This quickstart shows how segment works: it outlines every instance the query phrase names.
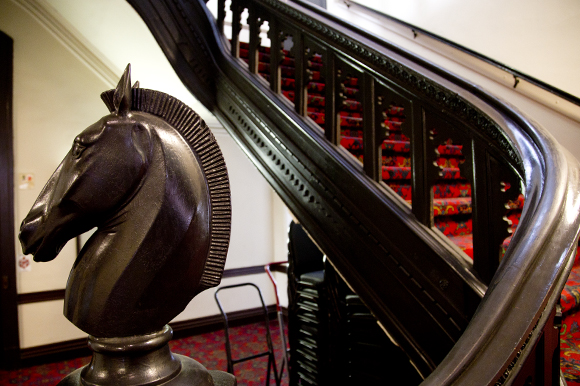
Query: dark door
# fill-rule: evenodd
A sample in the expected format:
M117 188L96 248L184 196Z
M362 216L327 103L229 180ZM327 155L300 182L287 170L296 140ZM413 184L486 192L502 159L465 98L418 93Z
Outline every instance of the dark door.
M19 360L19 344L16 285L15 249L14 240L14 209L13 143L12 120L13 68L13 40L0 30L0 366L4 368L11 368L16 366Z

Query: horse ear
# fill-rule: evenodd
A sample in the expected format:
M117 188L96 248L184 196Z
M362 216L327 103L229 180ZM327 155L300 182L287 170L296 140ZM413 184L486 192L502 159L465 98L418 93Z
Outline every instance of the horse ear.
M130 73L130 64L128 64L114 92L113 101L116 112L120 115L126 115L130 112L132 103L132 95Z
M133 86L132 88L139 88L140 84L139 85L139 81L136 81Z

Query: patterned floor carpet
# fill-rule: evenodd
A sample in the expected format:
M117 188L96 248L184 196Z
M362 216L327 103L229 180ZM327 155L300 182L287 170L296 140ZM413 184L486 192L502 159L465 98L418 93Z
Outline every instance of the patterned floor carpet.
M225 350L225 338L223 330L191 337L170 342L171 351L174 353L189 356L195 359L211 370L227 370L227 362ZM35 386L39 385L48 386L56 385L62 378L74 370L87 364L91 358L86 357L63 362L54 363L11 371L0 371L0 385ZM262 352L267 350L266 339L266 330L263 323L230 328L230 337L234 359ZM267 357L251 360L234 366L236 377L239 385L264 385L266 377ZM276 362L279 369L282 362L282 352L279 332L277 322L272 322L270 327L276 356ZM282 385L288 386L288 379L287 372L284 371ZM273 373L269 384L274 385Z

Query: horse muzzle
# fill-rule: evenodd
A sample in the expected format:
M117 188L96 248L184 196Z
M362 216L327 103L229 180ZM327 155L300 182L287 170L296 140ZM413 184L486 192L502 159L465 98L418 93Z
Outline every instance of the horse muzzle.
M32 216L29 214L21 223L20 231L18 236L23 250L23 253L28 254L34 254L42 242L42 237L39 237L40 232L38 231L42 224L43 216Z
M31 217L30 215L22 222L19 234L19 238L22 248L24 254L32 254L34 257L34 261L40 262L44 262L52 260L56 257L66 242L59 242L58 237L54 237L54 232L50 232L48 233L44 231L45 226L43 216L39 216Z

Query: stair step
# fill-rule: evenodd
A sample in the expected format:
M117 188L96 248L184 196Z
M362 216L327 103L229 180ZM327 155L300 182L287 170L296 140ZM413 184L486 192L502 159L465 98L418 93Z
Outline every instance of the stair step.
M563 318L560 335L560 360L561 370L567 375L576 377L578 373L578 363L580 363L580 265L580 246L576 252L575 262L560 298L560 302L562 309L562 314ZM569 384L573 384L571 378Z
M382 166L382 180L403 180L411 178L411 167L387 166ZM459 168L441 168L441 170L439 173L441 179L448 180L457 180L462 179Z
M433 188L433 193L435 198L441 198L464 197L471 197L471 185L467 183L463 182L449 184L451 183L443 183L435 184Z
M382 144L383 150L391 151L399 153L410 153L410 144L408 141L386 140ZM362 138L346 136L342 136L340 142L341 146L342 146L348 150L357 151L362 151Z
M387 150L402 153L410 153L410 142L407 140L384 140L382 146L383 150ZM353 136L343 135L341 138L341 145L348 149L353 147L357 150L362 150L363 146L363 140L362 136ZM437 153L442 156L461 156L462 145L439 145L437 149ZM317 117L321 115L320 113L314 113ZM458 159L456 158L443 158L446 159ZM346 118L352 119L352 117L348 117Z
M471 201L471 197L458 197L456 198L443 198L433 199L433 215L436 216L466 214L472 213Z
M410 204L411 204L412 194L412 188L410 184L405 184L406 181L396 181L398 182L386 181L387 185L398 195L405 200Z
M580 265L576 264L573 268L566 284L564 290L561 295L561 305L563 314L571 314L577 312L580 307Z
M411 167L406 167L386 166L382 166L382 180L406 180L411 178Z
M467 215L463 216L441 216L435 217L434 223L435 227L445 235L449 237L451 236L455 237L459 236L472 235L472 221L471 216Z
M465 253L472 259L473 259L473 239L472 234L465 234L467 235L450 236L446 236L455 244Z

